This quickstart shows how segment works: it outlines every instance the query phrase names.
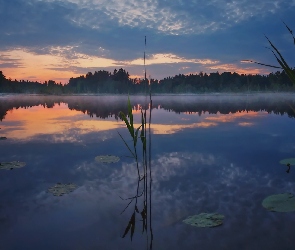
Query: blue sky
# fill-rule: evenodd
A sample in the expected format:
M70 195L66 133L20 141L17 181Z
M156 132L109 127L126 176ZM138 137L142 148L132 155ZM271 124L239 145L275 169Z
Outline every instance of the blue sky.
M228 71L241 73L266 74L274 70L266 67L240 62L246 59L277 65L272 53L266 47L268 43L264 35L268 36L273 43L279 48L291 66L295 66L295 48L292 37L282 22L287 23L295 32L295 0L282 0L278 1L264 0L242 0L238 1L226 0L152 0L143 1L131 0L65 0L61 1L51 0L0 0L0 30L1 34L0 45L0 68L6 77L19 80L29 80L44 81L50 79L65 83L70 78L98 70L107 70L112 71L121 67L127 70L132 77L143 77L144 73L143 61L144 37L147 36L147 75L157 79L178 74L221 72Z

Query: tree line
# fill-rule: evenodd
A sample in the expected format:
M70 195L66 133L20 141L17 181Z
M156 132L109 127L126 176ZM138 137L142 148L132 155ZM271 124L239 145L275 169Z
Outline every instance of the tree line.
M181 74L165 78L161 80L153 79L146 80L138 78L132 79L128 72L121 68L118 70L116 69L112 72L102 70L91 72L74 78L70 78L68 83L63 85L52 80L46 81L42 83L35 81L14 80L8 79L4 76L2 71L0 71L0 93L22 93L45 94L56 94L54 95L66 94L128 94L145 93L149 82L151 85L152 93L168 93L172 94L185 93L196 93L227 92L280 91L295 91L295 87L284 70L271 73L267 75L261 75L241 74L228 72L218 73L219 72L209 74L201 72L198 74L191 74L187 75ZM295 73L295 68L291 70Z

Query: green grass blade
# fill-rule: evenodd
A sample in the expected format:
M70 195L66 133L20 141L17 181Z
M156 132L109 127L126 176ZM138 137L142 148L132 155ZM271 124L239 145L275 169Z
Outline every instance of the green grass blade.
M122 119L123 119L125 123L132 138L134 138L134 130L132 126L130 124L125 114L121 111L120 110L119 115L121 118Z
M278 55L279 55L280 59L285 67L289 69L290 69L290 68L279 51L272 43L268 38L268 37L265 36L273 49L275 50ZM274 51L273 53L275 54Z
M144 133L144 127L145 125L143 112L141 110L142 118L141 119L142 123L141 127L142 127L140 138L141 137L142 144L143 143L144 143L145 134Z
M130 148L127 143L119 132L118 133L119 135L128 149L131 154L132 154L133 158L136 158L134 153Z
M132 108L129 96L128 97L128 115L130 119L130 124L133 129L133 134L134 132L133 119Z
M292 36L293 38L294 44L295 46L295 38L293 34L293 32L287 25L284 21L282 21Z
M249 62L261 65L269 67L283 69L281 67L267 64L261 63L255 61L249 60L240 60L243 62Z
M138 133L141 127L141 124L136 130L134 138L134 148L136 146L138 137Z
M276 58L278 62L285 71L288 76L293 83L294 85L295 83L295 75L292 69L290 69L288 65L286 67L284 64L277 56L273 51L272 52Z

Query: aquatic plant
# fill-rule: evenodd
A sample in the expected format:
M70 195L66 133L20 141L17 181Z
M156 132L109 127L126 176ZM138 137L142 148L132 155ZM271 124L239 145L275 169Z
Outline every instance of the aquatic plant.
M76 185L72 183L65 184L59 183L58 183L53 186L49 188L48 187L48 192L53 194L55 196L61 196L65 194L67 194L73 191L77 188L77 185Z
M295 158L286 158L288 159L284 159L279 162L281 164L285 165L290 164L291 165L295 165Z
M278 194L269 196L265 198L262 202L262 206L268 210L270 211L279 212L290 212L295 211L295 198L293 194L289 193L281 193L283 194Z
M295 72L294 68L292 69L286 61L280 52L270 40L267 36L265 36L271 47L269 48L271 52L272 52L280 66L276 66L268 64L258 62L250 60L244 60L242 61L249 62L265 66L274 68L283 69L286 73L291 81L292 81L293 85L295 85ZM285 22L283 22L285 26L293 38L294 44L295 46L295 38L293 34L293 31L289 28Z
M17 161L13 161L11 162L1 162L0 165L0 171L1 169L6 170L11 170L15 168L21 168L25 166L27 164L24 162Z
M96 156L95 159L96 162L101 163L115 163L119 161L120 159L119 157L111 155L99 155L101 156Z
M129 206L134 202L134 208L129 221L122 237L123 238L130 232L131 242L135 231L136 219L139 215L142 222L142 233L146 232L147 241L146 241L150 249L152 249L153 243L153 235L151 213L152 215L151 202L152 183L151 164L151 113L152 109L151 90L151 85L149 85L146 76L146 67L145 69L145 93L147 98L147 84L149 87L149 104L145 103L144 108L141 108L141 125L135 129L134 124L134 120L132 112L132 108L129 96L128 95L127 108L127 114L121 111L119 112L119 116L124 122L133 142L131 147L120 133L119 134L126 147L131 154L131 158L135 159L137 174L137 184L135 196L125 199L121 198L121 199L130 201L124 209L121 214L124 213ZM142 156L140 160L138 150L137 148L139 140L140 138L141 146L141 150ZM149 108L149 118L147 123L147 108ZM145 50L144 52L144 68L145 66ZM145 48L146 46L146 36L145 38ZM142 202L140 207L140 198ZM147 140L148 142L148 149L147 146Z
M286 158L288 159L284 159L280 161L280 164L286 165L288 168L286 171L288 174L290 171L291 165L295 165L295 158Z
M135 160L138 178L137 184L136 195L133 197L125 199L130 201L122 213L126 210L129 206L134 200L134 210L127 226L123 235L123 239L128 233L130 229L131 239L132 240L134 232L136 221L136 215L137 213L141 215L143 232L147 229L147 214L148 210L147 205L147 183L148 173L147 158L146 122L146 116L145 112L141 109L141 125L137 128L134 127L134 123L133 119L132 108L129 96L127 105L128 107L128 112L127 116L121 111L119 114L119 116L125 123L130 135L132 139L132 146L129 146L127 142L119 132L119 134L126 147L131 154L130 158L131 157ZM141 162L142 170L140 170L140 161L137 147L138 143L139 139L140 139L142 146L142 157ZM144 197L142 210L139 212L138 203L138 198ZM143 181L142 190L140 193L140 185Z
M215 213L201 213L201 214L190 216L184 220L182 221L186 224L197 227L214 227L219 226L223 224L223 220L225 216L221 214Z

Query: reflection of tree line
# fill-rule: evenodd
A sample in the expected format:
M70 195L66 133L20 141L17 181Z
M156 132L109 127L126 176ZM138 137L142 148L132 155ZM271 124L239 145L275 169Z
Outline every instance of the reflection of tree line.
M219 112L222 114L234 113L242 111L265 111L269 113L279 114L281 115L286 114L290 117L295 117L295 113L292 109L295 105L295 99L290 95L285 97L281 93L276 96L267 95L239 96L226 97L220 96L200 96L196 97L192 96L154 96L153 101L153 105L156 109L161 108L170 112L182 113L183 112L192 112L201 114L204 112L208 112L212 114ZM12 96L8 97L0 98L0 120L3 120L9 110L23 108L28 108L41 105L44 107L51 108L56 104L66 103L69 109L83 112L91 117L107 118L113 116L117 120L119 111L127 112L126 101L126 96ZM144 97L138 96L131 96L131 103L135 110L140 110L140 108L145 102Z

